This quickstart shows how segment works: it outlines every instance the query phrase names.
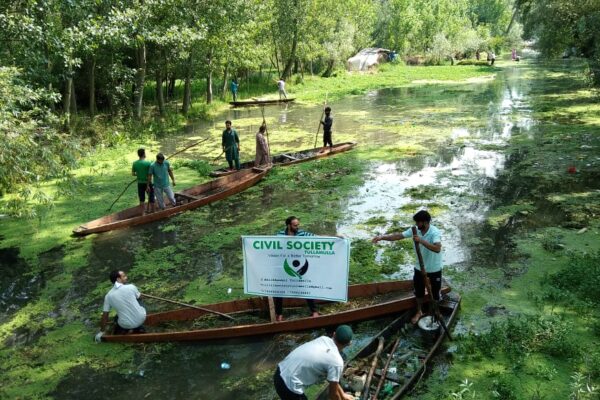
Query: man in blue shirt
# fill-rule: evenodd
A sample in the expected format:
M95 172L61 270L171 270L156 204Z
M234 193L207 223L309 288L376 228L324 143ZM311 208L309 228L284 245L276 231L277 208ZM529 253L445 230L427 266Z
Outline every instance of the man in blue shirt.
M169 178L170 177L174 187L176 183L174 176L173 171L165 157L162 153L158 153L156 157L156 161L150 165L148 173L148 184L150 188L154 182L154 193L160 209L165 209L163 193L166 194L173 207L177 205L173 190L170 185Z
M236 79L233 79L231 80L230 89L232 93L233 100L234 102L237 100L237 96L238 90L239 85Z
M291 216L286 219L286 228L281 230L276 233L276 235L281 236L316 236L312 233L299 229L300 225L299 219L295 216ZM277 322L283 321L283 298L277 297L273 297L274 301L276 317ZM312 317L315 317L319 316L315 302L313 299L307 299L307 304L311 312Z
M417 227L417 235L413 236L411 228L408 229L401 233L377 236L371 240L374 244L382 240L393 241L411 238L415 241L415 245L420 245L424 266L431 284L433 298L439 302L442 279L442 253L441 235L438 228L430 224L431 220L431 216L426 210L421 210L412 217ZM425 283L421 274L419 262L417 258L413 278L414 288L417 304L417 312L410 321L415 325L423 315L422 309L422 305L425 293Z

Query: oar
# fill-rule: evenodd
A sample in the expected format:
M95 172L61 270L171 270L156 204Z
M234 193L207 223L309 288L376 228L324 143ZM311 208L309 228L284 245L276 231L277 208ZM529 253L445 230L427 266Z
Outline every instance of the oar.
M193 305L172 300L151 295L143 293L140 294L143 296L149 298L166 302L187 307L204 311L210 313L216 314L229 319L231 320L235 320L234 318L229 315L216 311L201 307Z
M415 249L420 266L421 274L427 289L432 306L434 314L443 328L445 333L449 340L452 340L451 336L445 323L440 313L437 301L434 299L430 281L427 275L422 255L420 249L420 243L414 241ZM412 230L413 236L418 235L416 226L412 226Z
M325 100L323 109L322 114L319 121L318 127L315 138L314 148L316 149L317 145L318 135L320 130L321 124L321 122L323 119L324 114L327 103L328 92L327 94L326 92L326 98Z
M270 149L269 136L267 127L264 112L264 106L262 106L261 109L263 119L263 123L265 127L265 130L267 138L267 142L269 149L269 151L270 153Z
M119 195L113 202L107 210L107 212L111 210L114 205L122 196L133 183L137 181L137 177L131 181ZM183 149L171 155L166 157L166 159L168 159L189 149L190 148L195 146L208 140L208 138L205 139L197 142L191 145L190 145Z

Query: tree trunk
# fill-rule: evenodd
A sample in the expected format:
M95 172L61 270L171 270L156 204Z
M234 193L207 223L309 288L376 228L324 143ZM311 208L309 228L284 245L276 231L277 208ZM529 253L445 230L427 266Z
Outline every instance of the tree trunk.
M228 79L229 67L228 62L225 66L224 71L223 83L222 90L222 99L224 100L226 99Z
M138 43L136 51L136 59L138 68L136 72L135 82L134 103L134 117L139 120L141 120L143 115L143 95L146 71L146 47L144 42L140 42L142 43Z
M191 85L192 69L193 71L192 64L192 55L190 54L188 58L186 71L185 76L184 92L183 96L182 113L186 116L189 111L191 104Z
M92 118L95 114L96 110L95 91L95 77L96 59L93 55L91 59L91 64L89 70L89 113Z
M174 71L169 77L168 79L167 92L167 98L170 99L174 98L174 90L176 82L176 76ZM191 55L189 59L191 63Z
M212 80L212 51L211 49L207 55L207 65L208 71L206 77L206 102L207 104L211 104L213 99Z
M162 118L165 114L165 104L163 88L163 72L161 66L157 66L155 74L156 78L156 89L157 103L160 115Z
M70 114L75 115L77 114L77 104L75 90L75 84L72 78L71 79L71 84L70 107Z
M65 115L65 127L68 131L70 124L70 109L72 89L72 77L68 77L65 83L65 86L63 100L63 111Z
M298 32L297 27L294 31L294 34L292 43L292 47L289 58L282 73L282 78L285 79L289 78L291 75L292 67L296 59L297 39Z
M332 73L334 65L334 60L330 59L327 64L327 68L325 72L321 75L324 77L330 77Z

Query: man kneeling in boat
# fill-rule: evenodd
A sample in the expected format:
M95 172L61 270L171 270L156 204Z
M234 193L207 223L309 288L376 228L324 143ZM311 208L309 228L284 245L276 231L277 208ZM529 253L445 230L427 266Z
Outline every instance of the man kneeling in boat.
M146 317L146 311L139 301L141 294L135 285L131 284L127 284L128 278L124 271L114 270L109 276L113 286L105 297L101 322L101 333L104 332L107 324L110 310L114 308L117 312L113 334L141 333L145 332L143 325ZM96 340L101 339L99 338L97 334Z
M302 345L291 352L278 366L274 375L274 383L277 394L283 400L308 400L304 392L307 387L318 382L325 377L329 384L329 400L354 400L354 396L345 393L339 383L342 376L344 362L340 353L344 348L350 344L353 334L352 329L347 325L340 325L334 333L333 337L323 336Z

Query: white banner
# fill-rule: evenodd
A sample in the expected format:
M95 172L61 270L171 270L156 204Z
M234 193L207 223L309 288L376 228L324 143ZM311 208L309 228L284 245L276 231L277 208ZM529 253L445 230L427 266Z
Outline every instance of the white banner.
M348 240L335 237L313 236L306 237L284 236L242 236L244 268L244 290L246 294L270 296L328 300L335 301L347 301L350 246Z

